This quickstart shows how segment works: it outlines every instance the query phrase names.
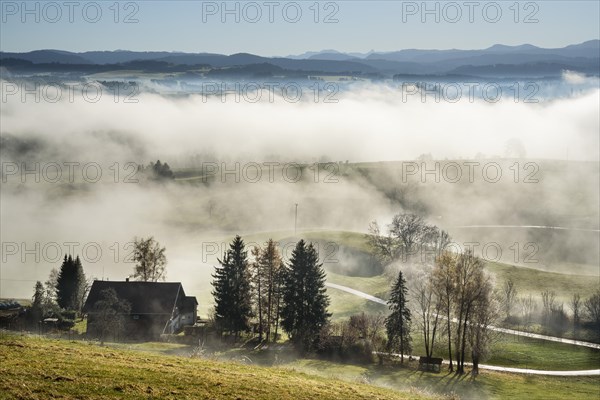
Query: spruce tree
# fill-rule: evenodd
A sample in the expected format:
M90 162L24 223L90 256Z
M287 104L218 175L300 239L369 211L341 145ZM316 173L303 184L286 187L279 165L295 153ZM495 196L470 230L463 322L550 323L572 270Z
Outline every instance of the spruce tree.
M74 259L70 256L65 255L64 259L59 271L56 284L56 289L57 303L62 309L79 311L81 307L81 291L85 283L85 277L81 262L78 256Z
M74 261L75 265L75 269L76 285L73 299L72 300L72 305L73 309L79 311L83 308L83 304L85 300L86 284L86 279L82 264L78 255Z
M30 309L30 323L35 326L43 319L44 315L44 296L45 292L43 284L38 280L35 285L34 292L32 299L32 303Z
M399 351L401 355L401 363L403 363L403 355L411 351L411 337L410 333L411 321L411 312L407 305L408 301L407 296L408 291L402 271L400 271L397 278L392 287L390 298L387 302L391 312L386 319L386 327L388 339L388 349L392 351Z
M221 266L215 268L212 293L215 301L215 320L221 329L235 334L236 338L238 337L240 332L249 330L249 320L252 315L250 270L244 243L240 236L236 236L230 246L229 250L225 252L223 259L218 260Z
M73 289L75 286L74 281L75 277L73 260L71 255L65 255L58 274L56 291L57 299L57 303L61 309L70 309L72 299L74 295L74 291Z
M300 240L293 251L289 265L284 269L282 293L283 305L281 312L281 324L284 330L289 334L291 339L296 345L300 345L305 352L313 347L321 329L328 321L331 315L326 311L329 304L329 299L326 293L325 282L326 277L318 258L316 250L311 243L307 246L304 240Z

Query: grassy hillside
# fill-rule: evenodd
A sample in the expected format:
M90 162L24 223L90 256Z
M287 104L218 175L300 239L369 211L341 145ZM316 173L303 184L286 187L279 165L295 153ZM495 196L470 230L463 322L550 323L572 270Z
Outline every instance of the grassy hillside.
M514 281L520 295L529 294L538 297L543 290L549 290L557 292L557 300L567 303L574 293L578 293L583 297L587 297L593 294L600 283L598 276L593 277L584 275L570 274L541 271L537 269L498 263L486 262L486 269L495 276L498 283L501 284L506 280L510 278Z
M170 399L310 399L420 399L431 398L416 392L396 392L363 384L311 376L285 369L260 367L123 350L82 343L0 334L0 399L46 399L50 398L79 399L121 398L126 399L153 398Z
M575 273L559 273L496 262L486 262L485 269L493 275L498 283L501 284L510 277L515 283L520 295L532 294L536 299L543 290L551 290L556 292L558 301L568 302L573 293L580 293L582 297L587 297L595 291L600 282L598 276L592 277ZM347 286L385 299L389 290L389 279L383 276L364 277L346 276L338 274L328 273L328 278L330 282ZM369 250L362 233L349 232L323 231L321 232L309 232L302 236L312 240L327 240L337 243L341 249L352 248L359 252L367 253ZM329 294L338 296L332 289ZM338 302L347 306L345 302Z
M386 299L390 284L389 278L385 275L361 276L354 276L351 271L355 271L360 268L360 261L368 259L369 250L363 233L342 231L327 231L301 232L294 236L292 232L266 232L242 236L247 243L264 243L270 238L283 243L293 242L301 238L321 244L322 256L327 261L324 265L327 271L327 278L329 282L347 286L381 298ZM491 273L499 285L509 278L514 281L520 296L531 294L540 302L540 293L546 289L556 291L558 301L567 303L573 293L579 293L585 298L592 294L599 285L598 277L592 277L575 273L559 273L496 262L486 262L486 270ZM330 310L334 319L343 318L361 312L386 312L386 307L335 289L328 289L331 300ZM211 288L208 281L198 295L200 302L200 313L207 316L212 306ZM220 238L220 241L227 243L231 238ZM336 247L328 247L322 244L333 243ZM344 274L343 270L349 270L350 274ZM338 259L338 263L330 261ZM581 272L579 269L572 272ZM328 250L335 249L333 253ZM367 265L364 269L369 270Z
M416 372L414 360L408 368L374 365L353 365L330 361L298 358L285 351L276 358L277 368L185 357L192 350L187 346L169 343L112 344L106 347L80 342L71 342L4 334L0 334L0 399L45 399L49 398L78 399L120 398L127 399L147 398L200 399L410 399L441 398L448 395L463 399L581 399L596 398L600 392L597 377L556 377L530 376L484 371L476 380L468 375L460 377L445 372L434 374ZM259 364L273 365L273 355L243 352L239 355L246 355ZM226 353L231 356L239 351L232 350Z
M246 232L290 227L277 216L286 215L293 221L293 211L283 204L301 203L299 227L319 227L351 229L366 229L371 219L378 218L382 227L390 221L381 219L402 210L422 215L449 232L457 243L475 242L486 243L497 243L501 249L500 261L508 263L537 262L536 268L557 272L578 270L578 274L597 275L597 266L600 260L598 250L598 209L600 202L598 187L599 175L598 162L586 162L547 160L484 159L480 160L432 160L425 164L408 161L340 164L336 177L339 181L339 185L323 185L314 183L310 169L297 184L277 187L283 193L291 189L294 193L292 197L277 204L262 205L272 221L250 218L261 214L261 204L251 204L252 216L243 216L238 212L237 199L248 201L255 196L248 194L259 186L212 178L204 184L200 170L177 170L178 181L177 186L187 188L203 187L201 200L196 196L182 196L172 199L174 223L182 224L196 230L203 228L207 230L218 228L225 231ZM462 171L459 182L443 177L437 180L430 175L425 179L421 173L426 170L444 170L450 164ZM500 169L501 180L491 183L483 172L483 165ZM545 226L592 229L592 231L517 228L523 226ZM483 227L476 228L470 225L515 225L511 228ZM421 171L406 175L408 165ZM477 165L471 175L465 164ZM536 245L535 257L531 252L530 243ZM274 190L270 182L264 189Z

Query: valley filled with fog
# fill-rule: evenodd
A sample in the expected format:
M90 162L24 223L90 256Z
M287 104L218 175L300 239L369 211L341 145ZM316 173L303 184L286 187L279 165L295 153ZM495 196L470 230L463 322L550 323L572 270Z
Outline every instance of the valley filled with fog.
M538 88L534 103L504 87L503 96L493 102L479 96L463 96L456 101L436 101L436 91L395 83L336 83L331 103L307 84L296 84L304 96L298 102L262 86L259 101L249 101L251 92L209 93L179 90L139 77L135 102L126 102L104 88L103 96L91 103L74 90L74 98L34 102L34 95L7 94L8 87L3 82L2 133L2 297L27 297L35 280L44 280L70 246L85 247L86 272L95 277L122 280L133 267L127 258L132 238L151 235L167 247L169 280L194 276L197 287L206 288L216 260L234 233L288 238L315 231L350 231L364 234L373 219L383 224L398 212L417 213L451 233L457 243L485 243L495 243L487 257L523 265L527 254L536 252L529 267L557 272L594 274L598 264L598 213L599 103L598 78L567 72L559 79L534 81ZM164 182L147 181L136 167L158 160L169 163L176 179ZM298 204L297 235L294 231L294 204ZM211 245L216 242L221 246L217 254ZM532 242L538 247L525 249Z
M0 2L0 387L6 398L155 398L379 400L434 399L587 399L597 396L600 373L600 49L598 2L317 1L313 2L159 1L135 2Z

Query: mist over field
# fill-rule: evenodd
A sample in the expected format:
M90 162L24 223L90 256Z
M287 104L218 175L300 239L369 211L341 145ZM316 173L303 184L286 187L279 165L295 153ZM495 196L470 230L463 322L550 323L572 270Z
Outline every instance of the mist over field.
M0 1L0 398L93 398L396 399L586 399L598 397L600 355L600 2L580 1L445 2L441 1L153 1L111 2Z
M135 97L136 103L115 102L115 98L106 90L97 102L91 103L77 95L71 103L65 93L58 103L35 102L33 95L21 102L21 96L8 96L2 111L3 133L43 143L43 155L62 156L61 151L77 151L80 156L113 161L164 158L176 166L187 167L190 156L207 151L218 157L241 161L272 161L276 157L288 160L316 161L323 156L332 161L347 160L354 162L396 160L411 160L424 153L431 153L436 159L453 158L473 158L477 155L505 156L506 141L517 136L531 159L547 158L592 161L598 161L597 112L599 93L597 88L588 89L577 96L545 99L533 98L536 102L526 102L507 91L496 102L469 98L466 92L455 102L436 99L433 94L421 95L382 85L373 85L336 93L330 100L334 102L315 101L309 89L303 89L301 101L291 103L288 98L264 93L255 104L233 95L223 96L188 95L183 98L143 92Z
M133 237L152 235L167 247L169 280L189 279L205 288L220 250L207 255L206 243L227 243L235 233L277 232L284 237L294 236L294 204L299 203L298 227L299 231L330 230L366 232L369 222L376 219L385 226L397 212L417 212L450 232L460 243L483 239L502 245L502 260L523 263L523 256L515 257L507 248L517 241L520 246L533 241L541 247L534 267L560 271L566 264L598 264L598 228L599 89L588 89L577 95L526 103L507 96L494 103L465 97L453 103L407 94L381 84L337 92L337 103L323 103L307 98L294 104L281 97L255 102L194 94L179 96L140 92L137 103L117 102L107 94L94 104L79 98L54 103L25 101L10 95L1 112L3 180L1 195L2 211L3 268L2 296L28 297L33 280L42 280L60 263L57 251L68 252L66 243L77 242L76 254L88 243L84 265L91 276L121 280L131 273L132 263L125 263ZM182 180L160 184L145 182L130 163L143 164L158 160L169 163ZM439 182L425 170L435 168L433 160L459 163L464 178L454 183L443 173ZM461 226L500 225L532 225L583 228L591 231L493 230ZM474 183L467 182L468 160L499 164L503 178L493 183L480 167L474 170ZM103 175L96 183L82 172L81 165L97 163ZM35 182L37 173L23 174L23 163L34 169L38 162L40 183ZM584 77L565 75L562 81L577 86ZM55 174L51 163L59 163L63 176L53 181ZM70 182L66 163L78 162ZM26 252L38 243L40 260ZM540 183L528 184L523 178L531 174ZM521 174L515 179L514 162ZM314 162L335 162L332 167ZM405 161L394 163L373 163L382 161Z

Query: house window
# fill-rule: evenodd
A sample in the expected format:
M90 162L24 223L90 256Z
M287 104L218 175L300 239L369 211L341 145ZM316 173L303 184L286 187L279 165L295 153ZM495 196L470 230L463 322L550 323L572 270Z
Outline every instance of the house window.
M133 319L136 320L138 320L139 319L139 315L133 315Z

